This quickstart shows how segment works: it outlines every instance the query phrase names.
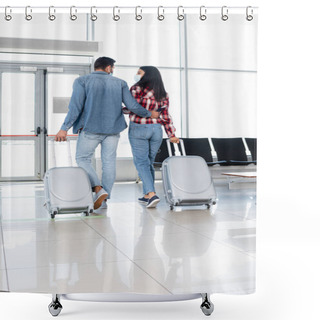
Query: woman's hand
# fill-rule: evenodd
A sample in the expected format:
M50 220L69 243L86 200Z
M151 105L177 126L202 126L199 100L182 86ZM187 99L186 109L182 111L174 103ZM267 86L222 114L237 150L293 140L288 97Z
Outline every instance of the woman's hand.
M171 137L170 140L171 143L179 143L179 138L175 137Z

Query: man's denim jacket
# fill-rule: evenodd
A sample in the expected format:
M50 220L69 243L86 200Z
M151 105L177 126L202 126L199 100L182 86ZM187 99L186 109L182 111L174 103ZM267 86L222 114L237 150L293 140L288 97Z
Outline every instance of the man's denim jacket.
M69 110L61 129L67 131L73 126L73 133L76 134L81 129L92 133L103 134L117 134L124 130L127 126L122 110L122 102L131 111L142 117L150 117L151 113L140 105L132 96L125 81L110 75L103 71L95 71L90 74L79 77L74 82L72 96L69 105Z

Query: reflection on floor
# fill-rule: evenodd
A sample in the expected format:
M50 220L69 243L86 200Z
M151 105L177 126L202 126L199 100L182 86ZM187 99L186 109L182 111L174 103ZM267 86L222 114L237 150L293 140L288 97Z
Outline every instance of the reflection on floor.
M141 196L142 190L141 184L129 183L116 183L107 209L100 209L88 217L79 214L58 215L52 221L44 206L43 183L16 183L0 185L0 291L58 293L110 292L114 293L123 292L161 294L179 294L200 292L251 293L255 287L255 236L256 194L254 189L229 190L226 184L219 183L216 187L218 196L217 204L208 210L204 207L190 207L171 211L164 199L161 182L157 182L156 186L161 201L156 209L149 209L137 203L137 198Z

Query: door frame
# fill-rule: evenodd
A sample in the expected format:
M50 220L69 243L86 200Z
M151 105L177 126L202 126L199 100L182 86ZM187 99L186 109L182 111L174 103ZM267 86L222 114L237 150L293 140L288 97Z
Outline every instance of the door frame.
M9 181L41 181L47 169L48 163L47 159L48 153L47 145L50 138L48 136L46 130L48 123L48 92L47 73L71 74L79 74L80 76L91 72L92 64L88 63L77 64L57 63L16 62L0 62L0 118L2 109L1 101L2 93L2 74L7 72L14 73L35 73L35 98L34 105L35 103L34 126L35 134L33 139L30 137L8 137L5 139L16 140L35 140L35 151L34 155L35 165L35 175L32 177L1 177L1 165L0 168L0 182ZM0 131L0 159L1 159L2 145L1 129ZM36 134L37 128L40 128L40 133Z

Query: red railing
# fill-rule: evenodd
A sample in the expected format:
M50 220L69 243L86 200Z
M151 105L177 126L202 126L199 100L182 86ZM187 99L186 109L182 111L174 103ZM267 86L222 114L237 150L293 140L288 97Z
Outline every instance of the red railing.
M0 137L35 137L39 135L37 135L0 135ZM70 134L68 135L66 136L68 137L76 137L79 135ZM47 137L54 137L57 135L47 135Z

